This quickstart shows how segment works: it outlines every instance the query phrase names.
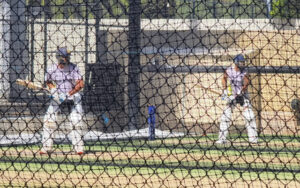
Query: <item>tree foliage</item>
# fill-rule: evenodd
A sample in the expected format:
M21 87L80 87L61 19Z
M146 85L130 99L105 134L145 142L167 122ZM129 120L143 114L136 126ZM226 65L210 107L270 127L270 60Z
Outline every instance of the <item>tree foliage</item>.
M149 0L145 1L146 0L142 1L143 7L143 11L142 13L145 17L150 18L168 18L174 16L174 15L176 11L176 4L175 0Z
M300 1L298 0L273 0L272 7L271 15L274 17L283 18L299 18L300 16Z

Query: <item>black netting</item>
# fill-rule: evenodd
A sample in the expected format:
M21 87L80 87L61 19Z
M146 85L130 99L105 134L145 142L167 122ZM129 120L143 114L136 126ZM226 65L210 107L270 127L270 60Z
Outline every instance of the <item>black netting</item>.
M299 140L300 114L299 83L300 77L299 50L300 4L297 0L89 0L0 0L1 13L0 24L0 102L0 187L300 187L300 169Z

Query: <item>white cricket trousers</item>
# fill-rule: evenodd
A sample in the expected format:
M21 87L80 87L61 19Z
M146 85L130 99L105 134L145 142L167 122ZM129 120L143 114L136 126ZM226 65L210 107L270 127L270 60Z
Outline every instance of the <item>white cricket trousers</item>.
M254 143L255 143L258 141L257 130L256 125L255 116L253 112L252 107L248 99L245 99L246 102L245 103L243 106L243 116L245 121L246 127L248 134L249 142ZM235 107L238 104L227 104L225 108L221 117L220 129L219 136L219 140L220 140L226 141L227 135L228 137L228 131L230 124L232 116L232 111Z
M84 150L84 145L82 137L84 136L82 135L83 129L83 124L82 117L83 111L81 103L81 97L79 93L75 93L73 97L74 97L74 106L73 106L68 118L70 122L71 129L70 136L72 142L73 148L75 152L83 152ZM59 106L54 100L52 100L47 110L45 117L44 116L43 135L42 142L43 146L42 150L46 152L52 150L53 143L54 133L58 128L57 123L57 115L59 111L60 111Z

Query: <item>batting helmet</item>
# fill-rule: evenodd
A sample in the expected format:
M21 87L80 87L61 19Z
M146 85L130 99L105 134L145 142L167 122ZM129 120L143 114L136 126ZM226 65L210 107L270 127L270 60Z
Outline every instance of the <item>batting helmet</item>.
M57 59L59 57L69 58L71 53L69 50L68 51L66 47L61 47L63 48L58 48L56 54Z
M299 111L300 109L300 100L298 99L293 99L291 103L292 110L293 109L297 111Z
M245 59L243 55L241 54L237 55L233 60L235 65L241 69L242 71L244 69L245 63Z
M58 48L56 53L56 57L59 63L63 65L68 64L70 61L70 53L71 55L70 51L68 51L66 47L61 47L63 48Z
M245 62L245 59L243 55L241 54L238 55L233 59L235 63L241 62Z

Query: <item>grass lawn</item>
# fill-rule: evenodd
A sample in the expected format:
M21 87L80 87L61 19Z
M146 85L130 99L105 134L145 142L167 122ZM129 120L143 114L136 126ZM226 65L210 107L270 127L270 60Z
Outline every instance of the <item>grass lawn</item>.
M188 137L164 139L158 139L154 141L142 140L126 140L86 143L86 154L82 156L74 155L69 144L56 145L56 150L50 155L39 155L38 151L40 146L36 145L12 147L2 147L0 152L1 186L61 186L65 187L98 185L99 186L120 186L139 187L145 185L156 186L165 184L166 187L177 187L181 185L194 186L210 186L221 187L225 185L245 186L249 185L254 186L270 185L295 187L300 186L300 168L299 164L300 156L299 148L300 144L298 137L279 137L265 136L260 138L260 143L255 145L246 143L244 135L240 137L232 134L231 143L224 145L215 145L216 135L210 135L201 137Z

